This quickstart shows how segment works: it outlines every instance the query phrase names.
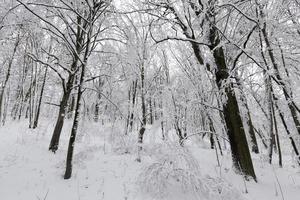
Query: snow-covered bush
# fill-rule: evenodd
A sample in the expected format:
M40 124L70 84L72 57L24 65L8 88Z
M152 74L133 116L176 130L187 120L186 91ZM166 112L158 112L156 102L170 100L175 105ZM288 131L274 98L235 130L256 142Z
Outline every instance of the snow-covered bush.
M207 188L202 184L200 172L200 168L197 162L188 150L176 144L171 143L167 143L160 146L160 148L153 149L152 154L155 157L156 161L145 168L141 174L140 174L138 183L141 188L141 191L150 195L154 198L163 198L169 196L178 192L182 194L185 193L197 197L201 196L202 198L207 192Z
M234 187L234 186L223 179L221 178L214 178L207 175L202 179L208 187L209 189L209 199L212 200L240 200L244 199L242 196L240 191Z
M118 132L114 133L113 133L110 138L110 141L112 148L113 151L118 154L133 153L136 149L136 143L137 139L136 135L131 133L131 134L126 135Z
M145 168L139 176L138 183L141 192L150 196L154 199L188 199L215 200L219 199L234 200L238 200L242 198L238 191L225 181L221 179L217 179L207 176L202 176L200 172L200 168L199 164L190 151L186 148L174 143L166 143L152 150L152 154L156 161Z

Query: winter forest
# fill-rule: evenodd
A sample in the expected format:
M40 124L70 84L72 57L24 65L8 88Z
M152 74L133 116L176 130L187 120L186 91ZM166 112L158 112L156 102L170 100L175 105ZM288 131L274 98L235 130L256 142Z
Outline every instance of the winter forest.
M1 0L0 7L0 189L0 200L254 200L298 200L300 195L300 0L70 0Z

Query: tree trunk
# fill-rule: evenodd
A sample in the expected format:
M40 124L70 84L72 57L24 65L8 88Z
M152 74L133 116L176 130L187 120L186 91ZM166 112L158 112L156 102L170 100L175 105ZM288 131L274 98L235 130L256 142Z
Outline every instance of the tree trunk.
M69 78L66 89L63 94L63 96L59 106L59 111L56 123L54 130L49 147L49 150L55 153L57 151L59 143L59 141L63 125L64 125L65 116L68 102L72 89L74 79L74 75L73 74L69 76Z
M275 130L275 134L276 144L278 152L279 166L282 167L282 157L281 148L279 136L278 131L277 121L276 119L274 105L272 106L273 118ZM274 97L273 95L273 99L275 100Z
M133 81L132 97L132 100L131 111L129 123L129 132L132 132L133 128L134 113L134 109L136 100L137 86L137 80Z
M126 120L125 133L126 136L128 133L129 124L130 120L131 112L131 98L132 86L130 85L128 92L128 107L127 105L128 112Z
M231 81L228 86L226 86L225 90L225 94L227 98L227 102L223 106L223 112L227 128L227 132L230 143L233 162L235 168L241 172L246 176L249 176L256 180L256 177L245 133L239 109L237 100ZM215 1L211 1L209 10L206 19L206 23L208 23L209 27L208 37L210 42L210 46L209 46L215 61L217 69L215 74L216 79L215 81L219 89L219 90L223 89L223 81L230 81L224 53L223 48L220 44L221 42L218 34L218 30L215 25ZM209 65L205 63L198 43L191 42L192 48L196 58L201 65L205 65L210 72L212 70ZM188 27L182 24L181 28L186 37L194 40L195 36L187 32ZM180 20L176 14L175 8L171 8L177 19L180 23ZM197 16L199 13L196 9L195 12Z
M153 124L154 119L153 112L153 106L152 99L150 96L149 101L149 124Z
M225 93L227 98L227 102L223 106L223 111L226 124L228 131L228 135L230 143L233 162L235 168L240 170L245 176L249 176L256 180L256 177L250 153L246 138L245 132L243 126L242 119L239 110L237 99L234 91L233 86L230 80L229 73L227 67L224 53L223 48L218 45L220 45L220 41L216 27L211 23L209 37L211 45L211 50L213 54L217 68L216 75L216 82L219 89L223 89L223 81L228 81L230 82L229 86L225 86ZM214 18L214 15L211 16Z
M273 115L274 117L273 108L272 110L273 104L272 92L271 85L271 79L268 77L266 77L267 80L266 85L268 97L268 106L269 120L268 118L269 124L269 148L268 150L269 162L271 165L272 161L273 150L275 143L274 126Z
M2 118L2 125L4 126L6 121L9 104L10 98L10 86L9 84L6 96L6 99L4 103L5 103L4 106Z
M212 133L211 132L209 136L210 138L211 149L214 149L215 147L215 142L213 133L215 132L214 128L213 123L210 117L209 118L209 129Z
M229 88L226 88L227 103L223 106L224 116L226 124L228 130L228 134L234 166L242 172L247 176L250 176L256 180L256 176L254 170L250 153L246 138L245 132L244 132L242 120L240 115L237 101L235 96L234 91Z
M174 109L174 127L177 135L179 139L179 144L182 145L183 145L183 141L184 137L182 133L182 130L179 124L179 122L178 115L180 114L178 110L177 109L175 98L172 92L171 96L172 94L172 98Z
M279 108L279 107L275 101L275 105L279 113L280 118L285 129L289 138L293 149L296 156L296 160L300 167L300 155L298 149L294 140L291 133L290 132L284 118L284 115Z
M245 95L243 90L243 86L242 83L238 77L236 77L237 84L241 93L241 99L243 103L246 110L247 122L247 126L248 124L250 138L252 147L251 149L254 153L258 154L259 152L257 141L255 134L254 127L251 116L249 108L247 101L247 99Z
M142 118L141 125L138 136L138 153L137 162L141 162L141 155L140 155L142 148L143 138L146 128L147 122L146 109L145 86L145 70L143 64L141 67L141 102Z
M36 73L34 73L34 68L32 63L31 72L31 78L30 83L31 81L29 92L29 128L32 128L33 123L34 111L35 97L36 81Z
M76 136L77 135L79 118L80 112L81 103L81 99L83 92L83 86L87 61L90 51L90 46L92 29L90 26L90 29L87 35L87 40L85 48L84 57L83 62L81 66L81 73L78 87L77 96L77 100L75 108L75 114L74 118L70 137L69 142L67 156L66 165L66 169L64 177L64 179L68 179L71 177L72 173L72 164L73 154ZM80 24L82 18L78 15L77 20L78 24Z
M78 127L79 118L80 112L79 114L80 110L81 102L80 104L82 93L81 84L84 83L80 81L77 96L77 102L75 108L75 114L72 127L71 133L69 141L67 156L66 165L66 169L64 177L64 179L68 179L71 177L72 173L72 163L75 141L77 133ZM84 74L84 71L81 73Z
M46 67L45 72L43 79L43 81L40 94L39 99L38 105L34 121L33 126L32 128L35 129L38 125L38 124L40 113L42 100L44 92L45 85L47 76L48 68L49 67Z

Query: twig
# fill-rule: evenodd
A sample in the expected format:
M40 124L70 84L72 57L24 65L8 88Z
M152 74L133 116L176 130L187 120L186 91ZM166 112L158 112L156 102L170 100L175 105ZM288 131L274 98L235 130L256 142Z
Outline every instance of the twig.
M60 107L59 106L61 105L49 102L45 102L45 104L56 106Z

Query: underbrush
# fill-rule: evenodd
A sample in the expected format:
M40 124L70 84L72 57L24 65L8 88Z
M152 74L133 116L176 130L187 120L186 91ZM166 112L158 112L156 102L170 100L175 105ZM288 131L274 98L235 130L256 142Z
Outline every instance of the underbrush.
M137 183L139 186L141 192L150 196L155 199L172 199L179 196L177 195L182 195L184 199L197 199L216 200L218 199L235 200L243 199L241 195L234 187L224 180L220 178L215 178L208 176L204 176L200 173L201 169L199 164L188 149L175 143L163 143L165 144L158 145L150 150L155 161L144 168L140 174Z

